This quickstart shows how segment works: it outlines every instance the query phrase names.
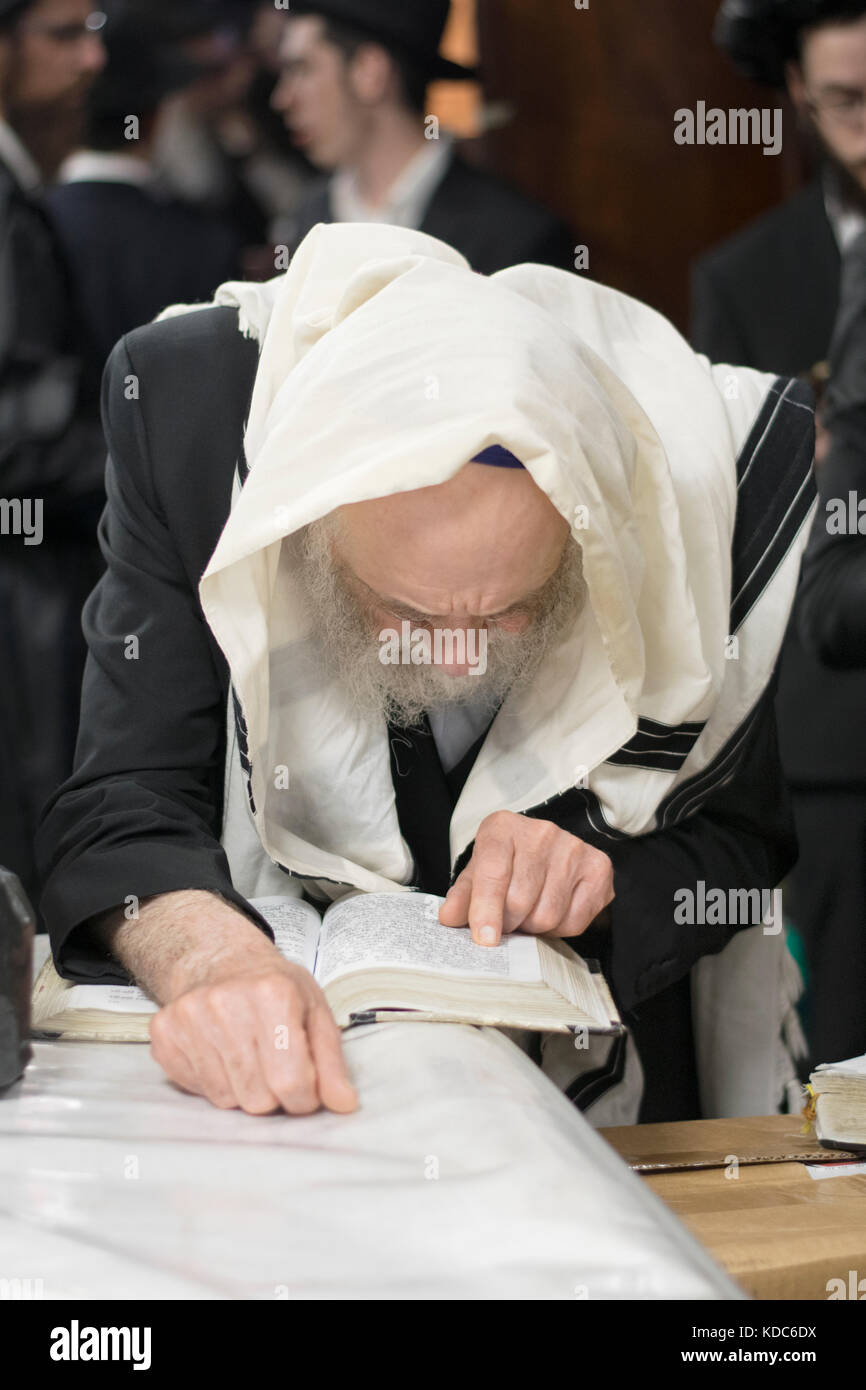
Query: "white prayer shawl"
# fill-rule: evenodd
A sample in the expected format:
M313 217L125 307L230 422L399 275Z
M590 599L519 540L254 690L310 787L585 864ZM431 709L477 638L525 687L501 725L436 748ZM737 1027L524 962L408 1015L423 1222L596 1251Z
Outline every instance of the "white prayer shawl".
M302 592L282 541L339 505L444 482L489 444L511 449L569 523L582 550L588 600L570 632L547 658L529 690L505 699L471 771L450 821L453 864L491 811L535 808L573 786L583 787L595 829L612 839L645 833L681 818L732 771L716 761L747 722L772 676L794 594L812 506L809 478L793 483L761 552L745 547L746 568L732 566L732 545L751 466L784 411L810 409L795 385L752 370L709 365L660 314L624 295L567 272L526 264L483 278L456 251L420 232L380 225L314 227L284 274L263 285L231 283L218 290L215 303L238 306L240 330L258 339L260 354L232 511L199 587L203 611L230 667L248 810L238 811L239 765L229 758L225 841L240 892L274 887L269 861L331 898L351 888L400 891L410 883L414 865L398 824L385 723L362 717L325 670ZM767 1111L794 1072L780 1040L782 1015L789 1017L798 979L783 945L754 928L739 937L759 937L751 968L765 972L774 1043L763 1051ZM712 988L712 957L701 977Z

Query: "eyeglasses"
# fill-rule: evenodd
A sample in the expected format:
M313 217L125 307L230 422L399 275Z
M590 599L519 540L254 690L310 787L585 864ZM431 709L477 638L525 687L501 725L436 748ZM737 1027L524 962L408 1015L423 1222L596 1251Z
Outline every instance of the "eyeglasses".
M105 13L97 11L91 13L82 24L44 25L26 21L18 27L18 32L45 37L62 44L71 44L80 42L99 34L106 24L107 18Z
M835 124L851 129L857 129L863 125L866 114L866 90L853 90L836 93L824 97L808 99L807 105L814 116L821 117Z

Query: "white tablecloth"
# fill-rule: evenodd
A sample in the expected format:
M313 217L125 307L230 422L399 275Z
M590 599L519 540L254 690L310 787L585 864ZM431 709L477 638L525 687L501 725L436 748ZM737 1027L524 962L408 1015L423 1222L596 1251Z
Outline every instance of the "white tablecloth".
M558 1299L738 1297L737 1291L681 1225L623 1164L567 1100L512 1041L495 1030L421 1023L378 1025L352 1030L345 1038L346 1055L362 1101L354 1115L256 1116L221 1110L172 1086L143 1044L37 1042L26 1076L0 1096L0 1279L40 1281L44 1298L200 1299L353 1298Z

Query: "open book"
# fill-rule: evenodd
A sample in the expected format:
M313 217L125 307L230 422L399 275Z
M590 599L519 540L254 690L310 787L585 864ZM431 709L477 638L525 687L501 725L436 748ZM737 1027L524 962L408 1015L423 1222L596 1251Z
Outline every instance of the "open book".
M498 948L480 947L472 941L468 928L447 928L438 923L439 897L411 892L348 895L322 915L303 899L272 897L252 902L271 927L282 956L307 968L320 984L339 1026L394 1020L448 1021L551 1032L618 1034L624 1031L603 976L561 941L516 934L505 936ZM159 1007L135 986L74 985L59 978L49 955L34 985L31 1024L34 1032L76 1039L147 1042L149 1018Z
M840 1148L866 1153L866 1055L846 1061L818 1066L809 1079L815 1095L815 1126L818 1139L824 1147Z

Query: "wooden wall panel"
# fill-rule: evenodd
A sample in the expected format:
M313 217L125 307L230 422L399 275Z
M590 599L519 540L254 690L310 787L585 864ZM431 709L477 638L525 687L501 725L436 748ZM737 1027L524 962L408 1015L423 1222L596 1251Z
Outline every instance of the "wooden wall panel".
M688 314L688 264L695 254L718 241L796 188L804 173L795 115L781 95L740 78L710 38L719 0L589 0L589 10L576 10L573 0L477 0L485 101L515 103L513 123L484 137L484 162L564 215L590 250L590 275L652 303L685 328ZM679 146L674 142L675 111L683 106L694 109L699 99L717 107L785 106L783 153L769 158L753 146Z

